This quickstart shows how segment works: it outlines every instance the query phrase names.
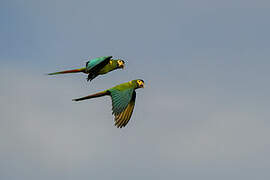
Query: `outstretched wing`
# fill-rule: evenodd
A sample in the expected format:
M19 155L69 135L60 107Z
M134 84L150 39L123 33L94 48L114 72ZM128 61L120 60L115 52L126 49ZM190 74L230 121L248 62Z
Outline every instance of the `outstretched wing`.
M106 65L107 65L112 57L113 56L102 56L104 57L99 57L91 60L86 63L86 73L89 73L87 80L89 81L90 79L90 81L94 79L98 74L99 71Z
M121 128L125 126L127 124L131 117L135 104L136 93L134 89L132 88L129 89L120 91L120 90L115 89L111 89L110 91L112 99L112 110L115 117L115 124L118 128L120 127Z
M130 102L126 108L123 112L115 116L115 124L119 129L119 127L121 128L126 126L126 125L129 121L133 112L133 111L135 104L136 93L135 90L132 96L132 98Z

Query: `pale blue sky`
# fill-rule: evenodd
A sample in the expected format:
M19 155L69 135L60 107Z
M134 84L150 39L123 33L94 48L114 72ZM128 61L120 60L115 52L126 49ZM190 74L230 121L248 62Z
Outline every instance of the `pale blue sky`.
M225 179L240 180L269 179L270 154L270 112L269 80L270 56L270 1L233 0L221 1L216 0L126 1L122 0L108 1L101 0L85 1L58 0L38 1L1 0L0 5L0 138L0 180L27 180L116 179L120 180L133 179L163 179L208 180ZM71 99L109 88L114 85L138 78L145 79L146 88L137 90L136 106L130 122L124 130L114 127L111 112L111 99L107 97L76 103ZM95 57L109 55L125 59L127 68L97 78L91 83L86 82L86 76L82 74L50 77L43 75L53 71L84 66L87 57Z

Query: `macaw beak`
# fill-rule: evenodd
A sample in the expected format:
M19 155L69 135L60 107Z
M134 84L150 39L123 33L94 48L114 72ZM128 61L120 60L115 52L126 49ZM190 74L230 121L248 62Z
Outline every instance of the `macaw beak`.
M121 64L120 67L120 68L124 69L125 68L125 64Z
M140 88L144 88L145 86L143 82L142 81L139 85Z

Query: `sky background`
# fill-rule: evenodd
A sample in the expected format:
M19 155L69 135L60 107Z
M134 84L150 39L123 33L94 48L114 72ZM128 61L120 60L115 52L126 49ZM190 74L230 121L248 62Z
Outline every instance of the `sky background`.
M156 180L170 179L201 180L266 180L270 179L270 94L269 78L270 74L270 0L229 0L225 1L213 0L138 0L134 1L122 0L107 1L101 0L49 0L45 1L33 0L0 0L0 173L0 180L73 180L100 179L135 180L139 179ZM70 99L88 95L137 78L144 79L146 88L137 90L136 106L132 118L125 128L119 129L114 126L110 98L106 97L75 103ZM126 69L118 70L97 78L90 83L86 82L86 75L82 74L55 76L45 76L46 73L84 66L87 58L92 58L109 55L126 60Z

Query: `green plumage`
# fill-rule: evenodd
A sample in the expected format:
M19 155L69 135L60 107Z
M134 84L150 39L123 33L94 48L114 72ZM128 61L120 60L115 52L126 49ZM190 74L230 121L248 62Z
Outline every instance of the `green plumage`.
M121 68L125 68L124 67L125 62L123 60L119 59L116 60L112 59L111 60L112 56L104 56L93 59L92 59L87 62L86 61L86 65L84 68L69 70L50 73L47 75L53 75L71 73L75 73L82 72L88 74L87 81L91 81L92 80L96 77L100 75L102 75L114 70Z
M126 108L130 101L132 97L132 94L135 92L133 88L131 88L123 90L119 90L112 88L114 89L110 89L109 91L111 95L112 101L112 110L114 115L120 114Z
M112 112L115 117L115 124L118 128L122 128L123 127L127 124L131 117L135 104L136 94L135 89L144 87L144 81L139 79L138 80L134 80L126 83L121 84L107 90L94 94L80 98L76 99L72 99L75 101L79 101L103 96L108 95L110 95L112 100Z

